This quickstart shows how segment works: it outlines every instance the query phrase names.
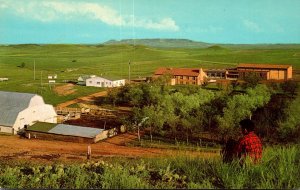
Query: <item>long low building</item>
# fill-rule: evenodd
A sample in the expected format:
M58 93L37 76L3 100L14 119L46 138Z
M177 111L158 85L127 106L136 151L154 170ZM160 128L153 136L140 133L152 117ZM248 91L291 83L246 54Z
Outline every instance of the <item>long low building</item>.
M36 94L25 93L11 92L0 91L0 132L15 134L26 126L31 125L39 121L53 123L57 123L57 115L52 105L45 104L45 103L42 97Z
M101 77L100 77L94 76L96 77L91 77L87 79L86 80L86 86L101 87L106 87L110 88L113 87L117 87L124 86L125 84L125 79L114 80Z
M49 123L39 122L29 127L25 130L25 136L30 139L30 138L34 138L46 140L56 140L74 142L91 143L95 143L99 141L107 138L116 135L117 131L115 128L106 130L102 129L87 127L71 125L63 124L55 124Z
M284 81L292 79L292 66L290 65L267 64L259 64L241 63L243 64L239 64L236 68L236 73L238 73L238 79L242 80L246 77L248 73L255 73L263 80L279 80Z
M155 72L153 78L157 78L164 75L170 75L171 77L170 83L171 85L184 84L196 85L200 85L204 83L204 79L207 77L205 72L203 72L202 68L172 68L160 67L162 68L158 68Z

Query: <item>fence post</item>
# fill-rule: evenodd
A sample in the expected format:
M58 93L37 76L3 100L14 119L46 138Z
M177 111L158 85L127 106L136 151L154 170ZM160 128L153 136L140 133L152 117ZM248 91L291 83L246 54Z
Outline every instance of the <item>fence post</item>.
M90 159L91 157L91 146L89 144L87 151L87 159Z

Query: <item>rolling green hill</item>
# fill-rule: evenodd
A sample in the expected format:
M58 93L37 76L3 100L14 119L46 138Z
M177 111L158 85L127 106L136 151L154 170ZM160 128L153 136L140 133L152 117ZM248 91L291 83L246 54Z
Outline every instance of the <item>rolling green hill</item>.
M104 43L102 44L107 45L123 45L121 44L134 45L132 44L159 48L207 48L212 46L216 46L228 48L241 49L292 49L300 49L300 44L223 44L213 43L199 42L191 40L185 39L131 39L125 39L120 41L116 40L111 40Z
M291 64L296 69L300 69L300 50L297 48L277 49L257 49L231 48L218 45L199 48L158 48L142 45L121 44L109 45L69 45L65 44L57 45L46 45L25 44L21 45L4 45L0 46L0 78L10 78L5 82L0 82L0 90L9 91L29 92L41 94L45 98L46 102L56 104L83 95L98 91L98 88L76 86L76 92L68 96L59 96L53 92L53 87L49 86L47 78L48 74L58 74L57 82L62 84L66 81L76 81L79 76L89 74L99 75L116 78L128 78L128 62L131 61L131 78L147 76L151 76L157 67L185 67L218 68L234 67L239 63L260 63L283 64ZM35 63L35 81L34 78L34 61Z
M151 47L164 48L206 48L210 46L210 44L208 43L202 42L198 42L186 39L134 39L136 40L130 39L126 39L124 40L117 41L115 40L111 40L104 43L106 45L126 44L131 44L142 45Z

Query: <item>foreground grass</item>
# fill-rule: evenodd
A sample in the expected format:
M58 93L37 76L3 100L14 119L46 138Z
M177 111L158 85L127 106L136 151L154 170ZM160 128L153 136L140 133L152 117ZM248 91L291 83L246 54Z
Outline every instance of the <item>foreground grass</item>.
M121 158L108 161L99 161L91 163L68 165L57 164L50 166L30 166L26 165L20 166L2 166L0 170L0 186L3 188L108 188L117 189L124 188L128 189L155 188L172 188L264 188L270 188L291 189L300 187L300 154L299 145L285 147L270 147L265 149L262 163L258 165L240 167L238 163L226 164L222 163L220 159L215 159L211 160L186 156L175 156L171 158L153 158L133 160Z

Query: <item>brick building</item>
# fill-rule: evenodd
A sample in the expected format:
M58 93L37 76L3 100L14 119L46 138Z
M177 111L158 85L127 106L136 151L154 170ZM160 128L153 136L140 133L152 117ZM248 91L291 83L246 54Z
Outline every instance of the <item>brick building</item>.
M205 72L203 72L202 68L172 68L160 67L162 68L158 68L155 72L153 78L157 78L163 75L171 75L172 78L171 79L170 84L172 85L183 84L190 84L199 85L203 84L205 79L207 76Z

